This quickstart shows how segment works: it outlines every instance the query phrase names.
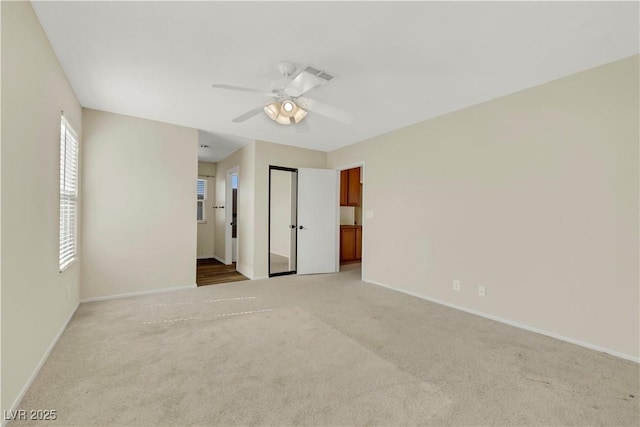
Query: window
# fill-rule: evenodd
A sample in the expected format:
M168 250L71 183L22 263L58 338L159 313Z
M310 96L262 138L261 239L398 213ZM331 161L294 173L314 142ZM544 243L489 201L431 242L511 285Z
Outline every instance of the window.
M60 149L60 208L59 253L59 268L61 272L77 259L77 224L78 202L78 140L75 132L66 120L62 116L61 120Z
M207 183L205 179L197 179L197 221L200 223L206 223L205 210L205 206L207 187Z

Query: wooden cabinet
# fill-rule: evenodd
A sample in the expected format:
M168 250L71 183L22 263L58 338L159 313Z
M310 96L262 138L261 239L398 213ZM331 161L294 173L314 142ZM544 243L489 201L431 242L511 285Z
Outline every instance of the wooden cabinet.
M360 172L360 168L349 169L341 171L340 178L340 206L360 206L361 193Z
M340 230L340 262L344 263L360 261L362 256L362 225L341 225ZM361 206L361 196L360 167L341 171L340 178L340 206Z
M362 246L362 227L354 225L355 226L341 226L340 231L340 263L352 262L361 260Z
M340 206L348 206L348 196L349 174L348 170L342 170L340 174Z
M348 170L348 191L347 204L350 206L360 206L361 187L360 178L360 168L354 168Z

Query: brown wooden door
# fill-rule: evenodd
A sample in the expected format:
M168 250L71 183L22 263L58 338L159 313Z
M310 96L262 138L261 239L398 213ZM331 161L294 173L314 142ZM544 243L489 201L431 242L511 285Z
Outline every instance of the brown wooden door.
M360 168L354 168L348 170L348 189L347 204L350 206L360 206Z
M356 229L355 227L355 256L358 261L362 258L362 229L361 227L357 227Z

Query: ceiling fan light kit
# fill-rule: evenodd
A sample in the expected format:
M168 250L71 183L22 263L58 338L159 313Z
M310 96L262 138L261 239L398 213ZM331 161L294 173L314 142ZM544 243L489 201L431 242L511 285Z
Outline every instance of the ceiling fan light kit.
M264 107L264 111L270 119L271 119L282 125L289 125L293 122L298 123L307 116L307 112L298 106L296 103L289 99L287 99L281 103L277 102L270 103Z
M264 107L264 111L270 119L274 120L275 121L280 111L280 107L278 103L273 103L269 104Z
M293 118L296 124L298 123L307 116L308 113L304 110L302 108L298 108L296 112L293 116Z
M287 125L291 124L291 119L288 117L284 116L281 114L277 116L278 117L274 120L278 123L283 125Z
M288 117L290 117L294 114L297 107L291 100L287 100L282 103L282 114Z
M284 62L279 65L279 70L288 83L285 87L269 92L242 87L223 84L217 84L211 85L215 88L246 92L259 93L275 99L263 107L257 107L233 119L233 122L240 123L260 113L261 109L272 120L283 125L298 124L311 112L345 123L351 123L352 117L350 113L306 97L302 97L305 93L318 86L329 82L334 79L335 75L310 66L306 67L292 77L297 69L292 63ZM299 98L302 102L303 108L295 101Z

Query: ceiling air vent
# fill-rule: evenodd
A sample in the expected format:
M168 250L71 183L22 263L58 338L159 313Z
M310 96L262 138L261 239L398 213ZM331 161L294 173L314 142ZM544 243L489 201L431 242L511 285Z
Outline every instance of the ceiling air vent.
M332 80L335 76L325 71L322 71L310 66L307 66L304 70L304 72L311 74L324 80L328 82Z
M334 76L325 72L321 72L318 76L318 77L323 79L327 81L333 80Z
M316 75L316 76L321 73L321 71L313 67L309 66L307 66L304 71L310 74Z

